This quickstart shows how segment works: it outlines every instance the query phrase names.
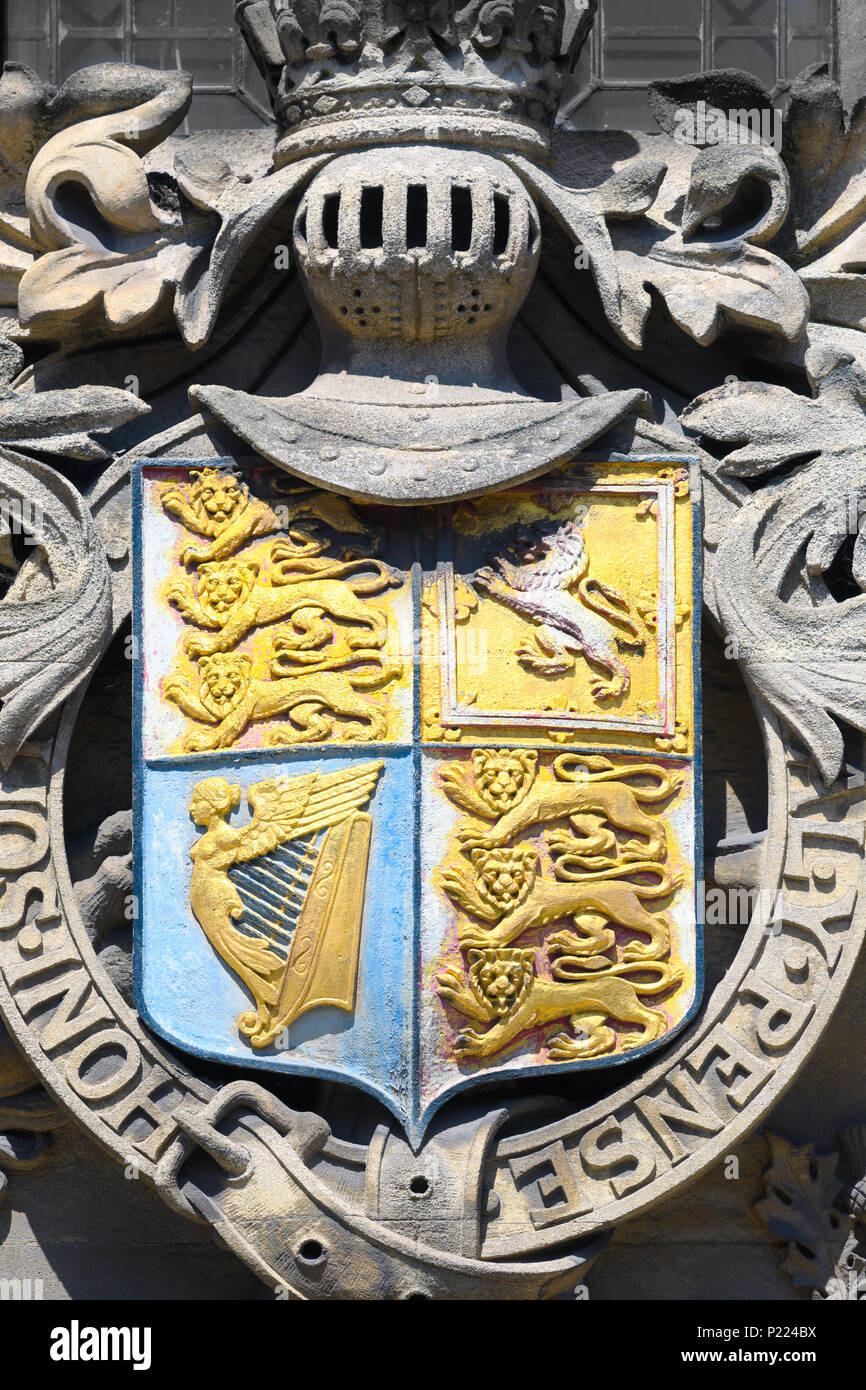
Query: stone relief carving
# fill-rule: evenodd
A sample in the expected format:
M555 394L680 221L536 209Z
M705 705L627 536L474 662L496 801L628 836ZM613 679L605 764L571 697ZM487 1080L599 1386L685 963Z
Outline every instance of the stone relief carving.
M219 777L195 785L190 815L203 832L191 851L195 864L190 887L190 904L211 945L250 988L257 1009L238 1018L238 1029L256 1047L265 1047L306 1010L326 1004L354 1012L359 941L368 863L371 818L361 810L369 804L383 766L380 760L329 774L279 778L252 785L247 795L254 816L243 830L231 830L226 821L241 792ZM273 883L284 885L288 896L302 902L283 932L263 918ZM254 919L243 934L233 926L246 896ZM245 876L238 868L232 880L228 871L243 864L259 865ZM258 862L284 845L283 854L267 859L267 877ZM294 846L303 837L306 842L300 853Z
M809 348L804 360L814 398L808 398L766 383L744 384L736 398L726 396L724 386L696 399L683 414L684 423L716 441L739 444L714 469L739 489L743 509L714 557L714 582L721 624L734 643L744 673L808 746L828 782L840 774L844 753L838 719L866 731L866 689L862 670L864 597L855 595L837 604L822 579L849 537L853 543L850 572L858 589L865 588L864 539L859 508L864 483L863 462L855 443L862 426L866 381L863 368L847 350L829 346ZM784 489L772 488L751 496L742 480L756 478L794 460L805 459ZM798 569L802 576L799 593L791 583Z
M245 483L215 468L194 473L190 487L167 482L161 489L161 507L207 545L183 543L179 559L196 577L173 579L164 596L189 626L182 643L184 656L197 662L193 672L188 661L173 668L163 679L163 693L194 723L215 725L214 730L191 729L184 746L195 752L235 745L251 722L289 716L267 735L271 743L285 743L338 736L362 741L382 737L388 730L387 688L402 675L402 663L388 652L394 638L389 614L366 601L405 584L405 576L373 557L337 560L324 554L337 531L344 527L376 540L347 502L316 493L306 497L307 512L332 533L328 541L313 536L296 520L287 535L266 546L249 548L251 539L277 532L280 524L272 505L251 495ZM234 650L252 633L254 643L243 652Z
M816 1154L811 1144L798 1148L782 1137L768 1132L771 1162L765 1174L766 1195L754 1208L774 1240L786 1243L786 1253L782 1268L796 1290L816 1300L859 1301L866 1297L866 1264L861 1245L859 1190L856 1186L846 1194L844 1181L838 1176L838 1153ZM849 1162L861 1170L864 1155L862 1126L838 1136ZM848 1195L848 1211L839 1201Z
M0 760L7 768L35 727L92 672L111 635L111 579L104 547L87 505L75 487L45 463L4 450L0 494L36 548L22 566L6 596L0 620L0 698Z
M700 148L671 138L677 113L701 101L729 110L730 73L656 85L663 160L635 156L581 188L569 186L579 158L559 136L552 174L544 168L560 83L587 30L562 54L562 5L327 5L241 0L238 19L271 86L280 129L272 164L254 175L168 141L189 100L189 79L117 64L83 70L53 96L25 68L7 67L0 85L5 388L0 396L0 495L32 542L0 606L0 873L0 1007L20 1051L0 1052L0 1131L40 1135L71 1112L123 1163L134 1162L181 1217L206 1222L270 1286L300 1297L372 1296L350 1273L375 1259L378 1297L556 1297L583 1277L614 1226L699 1174L757 1125L805 1064L852 970L862 938L863 800L858 785L864 724L863 404L864 385L862 105L847 119L827 73L807 70L789 92L783 149L716 138ZM772 805L760 879L773 909L760 905L727 975L662 1059L583 1110L489 1104L433 1130L419 1151L382 1123L368 1146L340 1139L328 1117L294 1111L247 1078L217 1088L177 1061L124 999L90 944L126 871L94 863L73 891L62 821L62 773L84 684L129 608L129 461L182 449L209 459L221 428L287 472L287 501L308 544L310 516L357 538L360 528L341 494L407 505L469 496L547 472L589 445L622 458L697 456L705 484L705 600L750 685L766 741ZM220 621L204 605L238 574L202 575L270 533L269 517L238 489L227 504L175 488L162 503L188 533L188 586L173 599L220 684L231 675L227 739L261 712ZM798 1284L834 1298L854 1263L855 1215L810 1231L808 1211L837 1202L831 1165L776 1141L764 1214L775 1237L820 1250L788 1262ZM439 979L471 1016L492 1020L529 1001L531 968L516 937L491 949L482 926L468 946L463 975ZM306 375L288 372L274 394L255 394L260 372L238 367L233 339L308 309L319 324L321 354ZM467 848L486 854L470 906L522 904L533 868L508 836ZM445 1243L424 1245L404 1237L406 1176L420 1165L434 1176ZM455 803L486 822L513 814L532 768L505 779L452 790ZM511 327L533 338L557 382L547 399L519 383L506 357ZM568 835L571 858L603 856L614 813L593 803ZM272 232L296 259L265 306L252 287ZM381 241L362 245L363 180L382 193ZM194 721L223 728L214 710L183 676L172 689ZM430 238L410 247L409 189L426 188ZM194 1151L207 1153L224 1178L208 1196L183 1169ZM362 523L359 550L339 563L388 582ZM470 244L454 246L463 184L474 173ZM283 711L297 689L294 667L261 681ZM0 1139L0 1163L30 1162L29 1140ZM78 490L66 473L111 459L101 477ZM581 927L610 976L603 923ZM106 1046L121 1060L110 1075L93 1074L91 1060ZM641 621L601 590L611 624ZM312 1270L301 1252L314 1229L325 1261ZM314 546L305 586L328 583ZM651 393L668 406L662 427L646 417ZM745 332L757 380L739 380ZM122 385L141 363L139 387L152 406ZM548 990L583 988L568 971Z
M467 822L457 831L463 853L440 870L442 886L464 916L457 929L463 957L436 976L438 995L465 1020L453 1046L464 1056L491 1057L524 1031L568 1021L572 1029L550 1034L546 1046L552 1059L593 1057L656 1040L671 1024L652 1005L656 996L667 996L668 1009L685 973L671 961L671 926L657 908L683 885L666 866L667 844L664 824L642 808L669 800L682 787L682 776L651 765L614 766L605 759L588 759L593 768L586 781L575 783L575 755L563 754L552 762L553 777L537 772L537 755L516 751L474 750L471 779L459 763L441 773L449 798L478 817L498 816L493 826ZM532 932L564 919L572 925L550 934L545 941L550 979L538 977L534 951L512 946ZM552 875L542 872L535 847L519 839L534 825L564 822L569 828L549 831L544 838L552 857ZM639 1028L639 1032L616 1036L607 1019ZM619 954L613 923L631 938ZM634 836L619 847L616 829Z

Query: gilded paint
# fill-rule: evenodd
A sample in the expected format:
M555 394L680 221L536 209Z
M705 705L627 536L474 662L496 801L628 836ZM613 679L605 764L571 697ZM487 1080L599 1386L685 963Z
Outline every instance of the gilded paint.
M140 1008L173 1043L220 1061L348 1081L381 1098L419 1140L432 1113L454 1093L488 1079L611 1066L660 1045L694 1013L702 986L695 867L700 854L693 616L697 593L688 466L668 463L587 465L515 491L427 511L363 506L286 481L268 470L145 464L140 473L136 548L143 673L140 703L143 910L136 965Z

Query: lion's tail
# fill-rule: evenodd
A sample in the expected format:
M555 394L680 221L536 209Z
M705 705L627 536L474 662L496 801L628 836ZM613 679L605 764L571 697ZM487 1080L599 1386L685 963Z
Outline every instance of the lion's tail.
M349 679L353 688L360 689L375 688L390 680L400 678L403 673L403 668L401 663L382 661L379 654L371 651L368 663L372 669L353 670L349 672Z
M376 559L365 557L344 561L321 558L314 552L310 555L299 554L278 541L271 549L273 586L285 586L315 580L338 580L353 576L350 588L357 597L377 596L387 589L401 585L402 578L395 569Z
M355 576L349 586L357 597L375 596L392 587L399 587L403 581L402 575L392 567L382 561L367 556L343 563L339 568L339 574L335 571L332 577Z
M655 886L651 885L638 884L634 885L637 896L643 899L656 899L666 896L670 893L683 887L684 883L684 878L682 874L671 874L666 866L648 862L641 862L640 867L642 872L653 872L658 876L658 882Z
M624 976L636 971L651 971L658 976L654 981L631 981L638 995L657 995L683 982L685 973L682 967L668 962L646 961L633 961L614 967L610 973L620 976Z
M643 804L653 804L666 800L683 786L683 773L676 771L668 772L655 765L639 764L619 770L618 780L627 781L637 801ZM637 775L653 777L655 785L649 786L639 785L635 786L630 780Z
M618 862L606 870L593 873L569 873L566 866L570 856L566 854L557 862L556 871L558 876L566 881L587 885L604 881L619 880L626 884L642 899L652 899L661 898L683 886L684 878L681 874L673 875L665 865L650 861ZM655 884L633 883L630 876L636 873L650 873L658 880Z
M585 972L573 972L562 968L568 964L569 957L561 957L553 967L554 978L561 982L582 982L609 978L612 976L623 977L636 972L651 972L657 977L653 980L645 981L638 980L630 982L638 995L658 995L681 983L685 976L682 967L673 965L669 962L653 961L635 961L617 965L605 971ZM575 964L580 963L574 958Z
M580 579L578 586L579 596L587 608L603 617L610 623L622 628L628 637L624 637L619 633L615 634L626 642L630 639L629 645L642 645L646 640L631 617L628 602L615 590L590 577Z
M554 760L553 769L556 777L561 781L582 782L588 785L614 781L627 783L639 804L653 804L664 801L681 788L684 775L678 771L669 772L654 764L639 764L623 767L614 766L609 759L603 756L569 753L560 755ZM654 785L634 785L631 779L637 776L652 777Z

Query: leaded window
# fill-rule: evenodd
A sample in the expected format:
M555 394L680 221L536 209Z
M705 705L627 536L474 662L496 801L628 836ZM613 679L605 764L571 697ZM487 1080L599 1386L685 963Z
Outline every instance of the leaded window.
M739 68L755 75L774 97L783 91L788 81L808 65L826 61L834 71L837 50L834 0L601 0L590 38L584 48L562 109L562 118L575 127L654 129L645 98L649 81L716 68Z
M775 97L792 77L809 64L827 61L835 72L837 50L835 0L603 0L569 88L562 114L571 126L654 129L645 98L648 81L718 67L736 67L755 74ZM4 0L4 57L26 63L57 85L78 68L102 61L129 61L159 68L182 67L194 76L196 98L184 129L244 127L271 120L265 87L233 22L234 0ZM573 0L577 11L585 0Z
M264 84L234 23L234 0L5 0L5 57L26 63L52 84L59 84L84 65L121 60L157 68L183 68L194 77L196 95L185 129L247 127L271 121L271 113Z

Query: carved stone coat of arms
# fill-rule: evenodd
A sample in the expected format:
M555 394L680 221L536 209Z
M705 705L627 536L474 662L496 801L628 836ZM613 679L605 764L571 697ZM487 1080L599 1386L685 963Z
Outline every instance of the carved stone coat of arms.
M258 467L247 479L224 467L141 463L137 470L136 598L141 649L138 736L139 1009L166 1039L223 1062L346 1080L382 1099L417 1145L433 1112L456 1091L512 1075L609 1065L645 1054L675 1033L700 1002L701 958L695 896L701 820L695 772L699 746L692 614L698 593L688 464L591 464L523 488L438 508L434 516L355 505L323 492L287 493L275 471Z

